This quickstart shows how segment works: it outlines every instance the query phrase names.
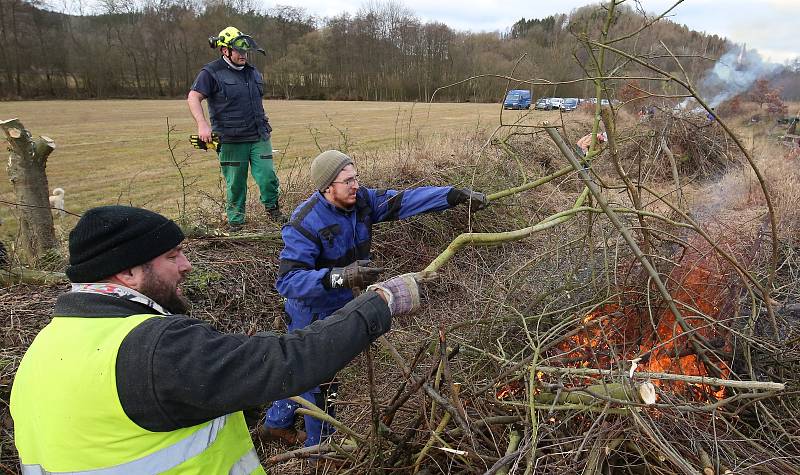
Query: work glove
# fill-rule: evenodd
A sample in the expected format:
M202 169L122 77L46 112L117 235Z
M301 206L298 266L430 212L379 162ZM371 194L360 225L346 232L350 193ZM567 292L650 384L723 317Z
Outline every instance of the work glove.
M460 189L458 188L452 188L450 192L448 192L447 199L448 204L452 207L461 204L468 203L471 210L476 211L485 208L489 205L489 201L484 193L474 191L467 188Z
M190 135L189 139L194 148L202 150L206 150L211 149L216 151L219 147L219 135L212 133L211 142L206 142L200 139L199 135Z
M418 283L431 281L437 277L436 273L429 272L427 273L407 273L369 286L366 290L373 290L380 289L387 296L387 303L393 316L412 312L419 308L421 303Z
M328 287L332 289L343 288L358 289L362 289L378 280L379 275L384 271L384 268L371 266L371 260L358 260L344 267L335 267L331 269L328 275Z

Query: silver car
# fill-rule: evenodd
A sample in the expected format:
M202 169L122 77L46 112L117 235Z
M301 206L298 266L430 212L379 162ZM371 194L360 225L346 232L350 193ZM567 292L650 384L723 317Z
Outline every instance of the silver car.
M539 99L538 99L534 107L535 110L549 110L553 109L553 107L549 99L545 98L541 98Z

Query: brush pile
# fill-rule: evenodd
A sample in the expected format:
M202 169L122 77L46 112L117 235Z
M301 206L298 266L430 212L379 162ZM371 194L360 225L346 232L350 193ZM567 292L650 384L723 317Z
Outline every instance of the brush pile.
M620 137L620 160L629 166L629 173L644 173L663 178L671 177L670 160L665 149L669 149L673 156L679 173L687 179L703 179L718 178L732 167L740 167L746 164L743 157L734 144L717 122L711 120L704 114L676 114L671 111L665 111L645 118L629 130L629 135ZM648 180L649 176L642 176L642 180Z
M439 279L424 288L427 304L417 314L396 319L387 337L342 372L337 414L340 429L330 442L314 450L259 445L263 463L278 473L302 473L311 455L324 461L315 465L318 473L588 473L650 474L799 473L798 375L800 370L799 281L796 250L781 241L779 271L771 271L771 231L759 202L747 209L718 208L698 222L692 217L703 188L733 163L741 167L742 155L716 129L668 117L618 130L617 157L604 150L589 166L600 191L574 206L586 185L576 171L565 173L527 191L495 200L488 209L471 215L460 209L375 226L374 260L391 270L387 274L423 270L460 232L500 232L527 228L559 212L575 209L561 224L544 228L525 239L496 246L463 248L439 269ZM493 193L547 176L569 164L543 131L506 135L484 147L485 135L444 137L404 150L355 154L363 182L377 188L454 184ZM243 241L196 239L187 248L196 270L187 285L194 316L212 321L221 330L250 333L282 327L281 301L274 288L280 240ZM14 369L32 336L46 321L52 299L62 288L16 287L4 290L0 300L4 347L0 389L3 403L2 468L16 472L6 403ZM683 199L676 200L676 184L662 146L665 141L677 160ZM20 296L32 292L42 293L35 305ZM569 144L589 129L570 131Z

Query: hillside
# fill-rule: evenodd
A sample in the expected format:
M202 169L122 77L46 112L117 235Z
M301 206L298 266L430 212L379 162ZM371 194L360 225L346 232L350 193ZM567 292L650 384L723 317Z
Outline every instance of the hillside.
M585 33L595 34L601 30L604 14L600 7L584 7L575 11L538 20L520 20L502 33L476 33L457 31L442 23L424 22L399 3L372 3L355 13L345 13L329 18L314 18L301 8L279 7L265 11L251 10L247 2L222 1L204 4L177 0L154 2L107 2L103 14L76 16L43 10L35 0L0 2L0 83L1 98L148 98L184 96L200 67L215 56L206 39L230 23L255 37L266 50L266 57L257 56L253 62L265 75L267 97L278 98L398 101L430 101L436 88L479 75L504 75L553 82L582 78L589 58L576 39ZM696 81L732 46L725 38L694 31L663 18L635 37L616 44L627 51L644 56L662 54L660 41L680 58L690 78ZM498 102L506 82L497 78L483 78L437 92L435 100ZM573 83L554 86L534 86L534 96L590 97L593 91L590 83ZM624 6L616 19L615 29L621 36L635 31L650 20ZM674 61L666 56L656 62L668 72L679 71ZM798 87L786 87L784 99L800 98ZM635 75L643 71L628 63L619 73ZM797 80L797 69L785 73Z

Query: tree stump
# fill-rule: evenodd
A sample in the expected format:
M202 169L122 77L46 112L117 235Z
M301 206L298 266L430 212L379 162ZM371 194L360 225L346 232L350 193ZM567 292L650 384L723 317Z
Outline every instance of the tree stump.
M10 156L7 169L15 194L22 242L28 255L35 259L58 246L49 201L49 186L45 170L48 156L56 147L52 139L42 136L35 140L18 119L0 121L0 125L9 144Z

